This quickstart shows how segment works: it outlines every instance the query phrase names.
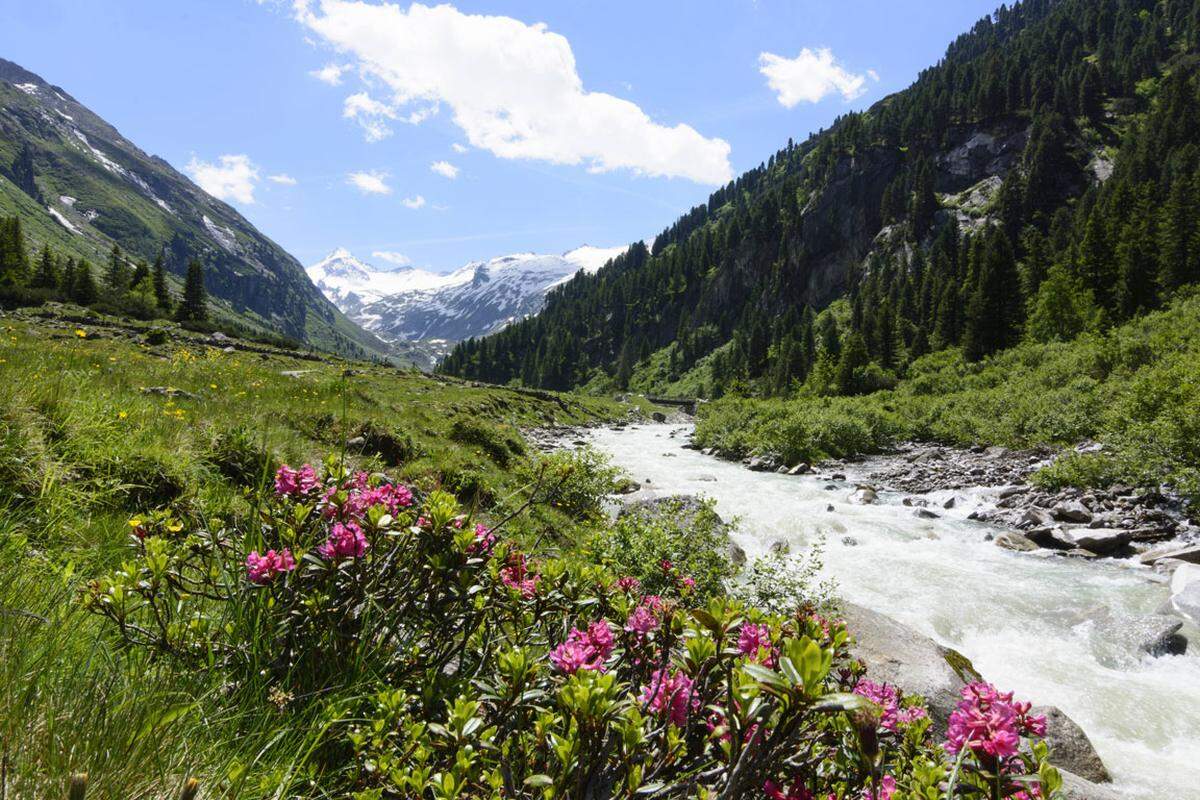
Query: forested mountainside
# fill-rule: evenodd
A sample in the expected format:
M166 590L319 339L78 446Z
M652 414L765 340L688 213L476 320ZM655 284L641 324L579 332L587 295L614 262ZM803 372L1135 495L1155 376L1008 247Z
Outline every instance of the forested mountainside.
M1025 0L981 20L909 87L797 144L793 142L683 216L648 247L638 243L595 275L580 275L552 293L542 314L489 337L462 343L441 365L445 373L554 388L638 386L719 395L728 390L780 395L809 380L823 392L856 394L891 384L911 360L933 350L959 345L974 360L1028 337L1046 341L1106 327L1157 307L1178 287L1200 278L1200 242L1196 223L1200 133L1197 44L1200 39L1200 1L1187 0Z
M0 59L0 217L18 217L28 250L35 253L47 245L55 252L97 265L105 263L115 243L133 261L153 262L161 251L171 285L181 285L190 259L203 262L206 286L219 314L255 330L278 334L318 347L358 356L383 352L383 344L344 317L312 284L301 265L230 206L210 196L160 158L148 155L64 91L12 62Z

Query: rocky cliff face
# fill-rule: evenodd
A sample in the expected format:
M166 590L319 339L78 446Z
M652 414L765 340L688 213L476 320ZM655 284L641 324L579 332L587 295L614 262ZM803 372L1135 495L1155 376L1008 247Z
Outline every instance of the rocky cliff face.
M0 61L0 213L21 215L27 234L37 246L45 243L98 264L114 243L136 258L149 261L165 246L169 272L182 277L190 257L205 262L207 289L221 309L253 327L279 332L314 346L362 355L383 350L380 342L345 318L312 284L301 265L230 206L210 196L160 158L146 154L104 120L62 90L10 61Z

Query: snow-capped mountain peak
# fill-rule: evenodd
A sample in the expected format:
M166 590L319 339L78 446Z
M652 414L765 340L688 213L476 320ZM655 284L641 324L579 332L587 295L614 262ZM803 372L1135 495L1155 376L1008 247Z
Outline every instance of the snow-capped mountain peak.
M348 316L386 341L434 343L433 354L440 357L455 341L488 334L541 309L547 292L580 271L594 272L626 248L599 248L586 245L561 255L520 253L469 263L446 275L409 267L380 269L358 259L342 247L307 269L314 283Z

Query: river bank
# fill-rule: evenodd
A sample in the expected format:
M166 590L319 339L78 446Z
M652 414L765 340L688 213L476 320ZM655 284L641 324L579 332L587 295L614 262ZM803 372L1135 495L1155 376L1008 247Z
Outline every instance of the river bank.
M1051 556L1048 552L1016 553L991 543L1004 530L977 517L996 504L999 488L973 485L933 490L957 497L951 508L912 506L913 495L880 484L873 503L855 503L854 495L872 472L898 466L870 460L838 467L844 471L791 476L751 471L687 448L688 427L640 425L568 431L535 440L588 443L609 454L639 485L638 495L702 494L712 498L723 517L739 521L733 538L751 559L783 545L797 554L818 543L824 545L824 575L835 581L841 598L885 615L967 656L987 679L1062 710L1086 730L1113 775L1116 789L1128 797L1189 796L1200 776L1200 722L1190 710L1200 706L1200 661L1193 652L1152 658L1129 639L1126 620L1153 617L1170 595L1167 586L1152 579L1153 571L1130 560L1102 559L1092 561Z

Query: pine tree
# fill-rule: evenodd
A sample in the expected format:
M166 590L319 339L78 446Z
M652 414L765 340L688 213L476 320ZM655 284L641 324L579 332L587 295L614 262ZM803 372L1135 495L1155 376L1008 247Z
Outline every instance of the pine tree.
M150 269L144 261L139 261L135 266L132 276L129 281L129 285L132 287L150 279Z
M64 267L59 277L59 282L57 288L60 295L64 298L71 299L76 280L76 263L73 257L69 256L66 260Z
M1098 68L1093 62L1085 68L1084 76L1081 82L1079 105L1081 115L1094 122L1098 122L1101 118L1103 112L1102 101L1102 79Z
M30 282L30 286L36 288L55 289L58 285L58 273L56 260L48 245L44 245L35 270Z
M162 253L161 249L153 265L153 285L156 302L159 309L166 312L170 311L172 304L170 293L167 285L163 251Z
M969 360L975 361L1017 342L1022 308L1019 285L1019 280L1011 249L1005 236L995 229L985 234L982 246L973 250L973 257L980 260L975 269L977 280L968 304L966 324L963 337L964 354Z
M1182 177L1173 182L1166 204L1162 207L1158 246L1159 265L1158 270L1158 284L1164 292L1170 292L1181 286L1200 279L1200 255L1195 248L1198 227L1196 221L1195 182L1189 177Z
M119 246L114 244L110 253L107 270L105 274L105 286L111 292L118 295L124 292L128 286L128 277L126 271L126 262L123 254Z
M863 338L858 332L853 332L847 338L838 364L836 377L838 393L845 395L859 394L862 389L859 377L860 370L870 363L869 355Z
M20 217L14 217L0 222L0 286L10 286L24 283L28 276L28 258Z
M938 203L934 189L934 176L932 168L927 160L922 160L917 172L910 212L910 220L912 227L912 231L914 239L920 239L930 227L938 207Z
M201 322L207 320L207 297L204 285L203 267L200 261L194 258L189 262L186 275L183 296L177 312L177 318L181 321ZM557 376L560 371L556 365L561 359L555 358L555 363L551 365L553 375Z
M86 260L79 263L76 270L76 278L70 298L80 305L90 305L96 302L98 298L98 290L92 272L91 266Z
M1138 210L1125 226L1117 250L1118 277L1117 296L1117 310L1122 318L1127 319L1152 308L1156 303L1156 281L1159 264L1155 246L1154 218L1147 198L1138 204Z

